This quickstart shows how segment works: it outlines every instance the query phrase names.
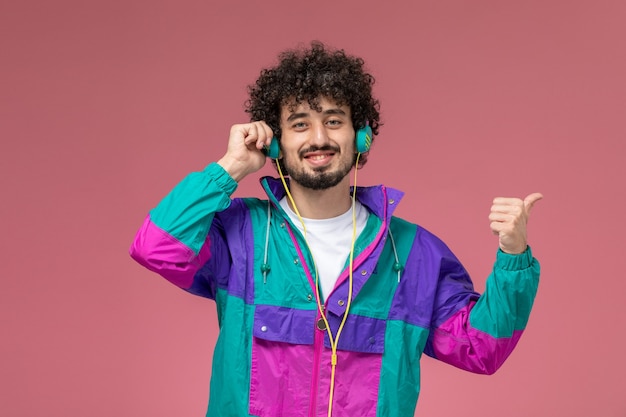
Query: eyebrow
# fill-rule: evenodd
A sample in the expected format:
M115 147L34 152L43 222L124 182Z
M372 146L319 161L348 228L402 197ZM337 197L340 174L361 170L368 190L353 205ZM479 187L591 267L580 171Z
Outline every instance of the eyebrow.
M339 108L329 108L331 109L324 110L321 114L328 115L346 115L346 112ZM298 113L293 113L288 116L287 120L288 122L292 121L296 119L307 117L311 114L310 113L302 112Z

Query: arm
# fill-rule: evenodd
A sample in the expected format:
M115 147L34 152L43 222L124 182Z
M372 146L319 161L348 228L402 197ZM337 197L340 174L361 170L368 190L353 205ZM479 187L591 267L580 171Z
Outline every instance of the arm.
M435 319L426 351L430 355L465 370L479 373L492 374L502 365L516 345L526 326L538 286L540 267L526 243L526 225L532 205L541 198L541 194L533 194L523 200L496 198L490 216L492 231L499 236L499 249L493 269L487 280L485 292L479 297L470 290L469 277L456 258L451 254L442 258L435 307Z
M219 225L213 225L215 214L227 209L231 203L230 197L237 187L237 181L261 168L265 162L265 158L260 149L271 139L271 130L262 121L240 125L234 125L231 129L227 153L216 163L212 163L202 171L189 174L151 211L137 233L130 250L131 257L150 270L158 273L179 287L189 290L193 284L195 274L208 260L217 256L221 259L213 259L223 268L229 264L227 251L223 250L225 238ZM209 286L204 289L193 288L195 292L208 297L213 296Z
M485 292L480 296L468 289L469 277L455 258L448 258L443 261L439 281L435 311L436 320L431 332L426 353L449 364L476 373L492 374L501 366L514 349L526 326L537 289L540 270L539 264L528 247L525 253L518 255L510 255L499 250L492 272L487 279Z
M151 211L136 235L130 249L131 257L148 269L159 274L181 288L188 289L192 286L194 274L208 261L211 256L213 242L208 239L209 231L216 213L228 208L231 202L230 195L235 191L237 184L220 165L212 163L202 171L189 174Z

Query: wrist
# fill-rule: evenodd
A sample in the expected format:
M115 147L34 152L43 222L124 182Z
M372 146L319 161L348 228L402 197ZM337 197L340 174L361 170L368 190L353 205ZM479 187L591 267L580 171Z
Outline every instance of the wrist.
M519 270L524 269L530 267L533 261L533 255L530 246L527 246L524 252L516 254L507 253L499 249L497 253L496 260L496 264L499 268L507 270Z
M524 253L527 249L527 245L522 246L524 247L513 248L505 247L501 245L500 250L505 253L512 255L518 255Z
M248 173L246 169L244 164L240 162L224 156L216 162L230 175L230 177L237 182L241 181Z

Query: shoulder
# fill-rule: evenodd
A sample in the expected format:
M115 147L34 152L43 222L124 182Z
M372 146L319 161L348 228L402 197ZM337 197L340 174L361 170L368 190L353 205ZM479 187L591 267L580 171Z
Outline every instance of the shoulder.
M412 246L416 249L428 252L443 254L447 254L451 252L448 246L434 233L418 224L411 222L399 217L393 216L390 223L390 229L395 239L396 235L399 237L410 235L412 235Z

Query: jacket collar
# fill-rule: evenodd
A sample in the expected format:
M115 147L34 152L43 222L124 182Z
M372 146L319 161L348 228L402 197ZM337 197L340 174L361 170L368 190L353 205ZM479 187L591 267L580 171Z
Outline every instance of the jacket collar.
M381 185L375 186L357 186L357 200L362 204L367 207L370 212L382 219L386 217L388 222L404 194L404 192ZM286 194L282 181L278 178L267 176L260 179L261 183L270 200L276 205ZM289 184L289 178L285 178L286 183Z

